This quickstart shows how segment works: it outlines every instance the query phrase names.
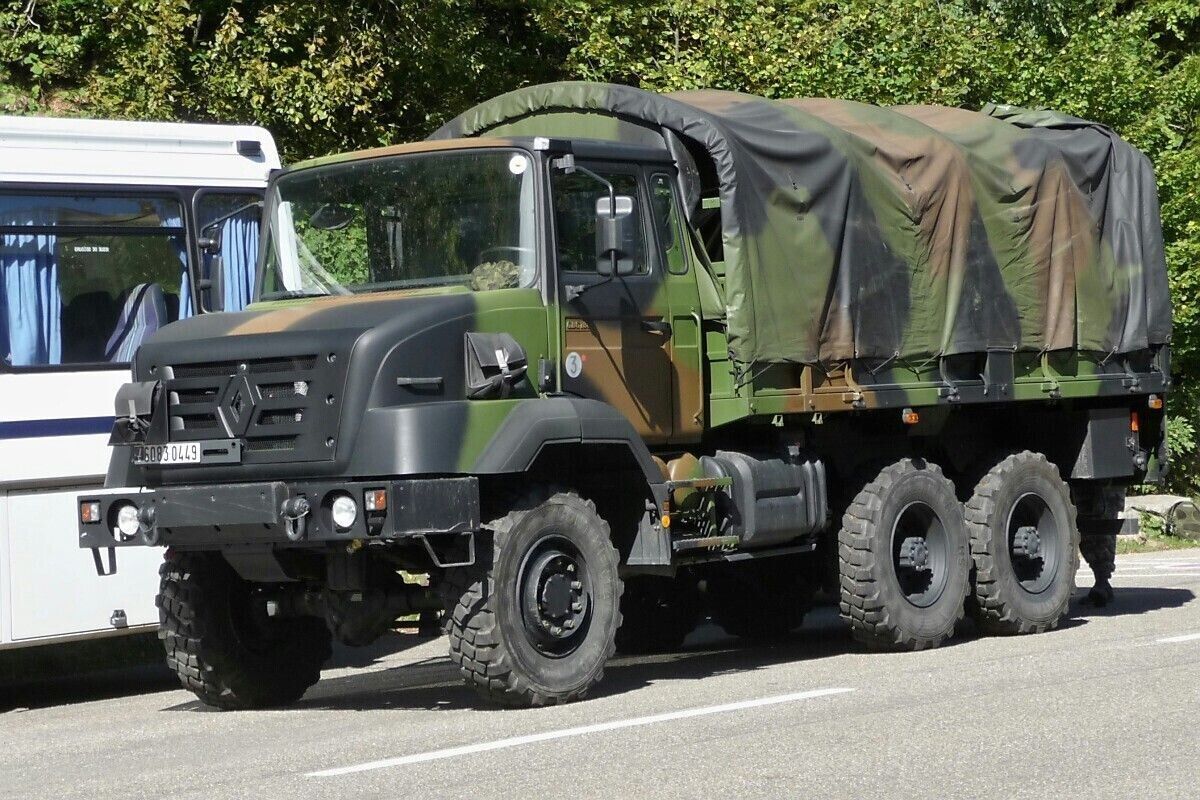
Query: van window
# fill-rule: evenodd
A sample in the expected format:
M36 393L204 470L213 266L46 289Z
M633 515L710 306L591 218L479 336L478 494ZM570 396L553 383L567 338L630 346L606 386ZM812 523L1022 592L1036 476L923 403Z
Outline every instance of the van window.
M69 194L0 193L0 350L6 367L128 362L143 339L160 327L190 313L190 302L179 300L188 296L186 237L180 204L174 197L77 193Z
M259 241L262 195L255 193L203 192L196 203L199 237L213 239L216 245L216 251L202 250L201 276L214 282L213 304L216 309L231 311L241 310L251 302L254 289ZM219 272L213 268L218 264L220 268Z

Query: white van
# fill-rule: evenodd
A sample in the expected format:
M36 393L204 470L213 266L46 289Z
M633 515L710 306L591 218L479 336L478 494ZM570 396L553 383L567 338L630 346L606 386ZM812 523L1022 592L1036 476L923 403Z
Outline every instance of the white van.
M258 244L261 198L270 171L280 166L271 134L259 127L0 116L0 649L151 629L158 623L154 600L161 554L149 548L133 548L96 559L75 543L77 496L104 484L117 387L128 380L130 359L144 337L171 321L202 312L243 308L252 293Z

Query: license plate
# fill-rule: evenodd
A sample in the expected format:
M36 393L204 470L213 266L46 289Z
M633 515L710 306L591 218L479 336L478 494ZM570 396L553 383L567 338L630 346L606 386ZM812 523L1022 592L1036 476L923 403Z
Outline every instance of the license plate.
M166 465L195 464L201 462L201 443L197 442L176 443L155 445L136 445L133 449L132 460L135 465Z

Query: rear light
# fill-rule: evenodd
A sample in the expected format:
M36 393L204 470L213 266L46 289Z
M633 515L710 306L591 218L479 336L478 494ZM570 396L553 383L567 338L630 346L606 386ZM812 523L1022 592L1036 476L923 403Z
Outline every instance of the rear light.
M1139 432L1140 425L1139 424L1139 416L1137 410L1131 411L1130 420L1130 430L1135 433Z
M1163 402L1162 398L1155 394L1151 394L1148 399L1148 407L1153 410L1161 410L1163 407Z
M905 408L902 412L902 420L905 425L916 425L919 421L919 413L910 408Z
M378 512L387 510L387 491L384 489L371 489L364 492L364 506L367 512Z
M92 524L100 522L100 512L101 506L100 501L89 500L80 502L80 521L84 524Z

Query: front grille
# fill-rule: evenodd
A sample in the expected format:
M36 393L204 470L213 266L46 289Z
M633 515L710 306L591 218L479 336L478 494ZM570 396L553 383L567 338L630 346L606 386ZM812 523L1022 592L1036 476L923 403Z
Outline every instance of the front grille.
M164 370L163 385L167 400L171 441L191 441L215 439L243 439L247 461L315 460L331 458L334 452L328 444L336 428L336 411L325 399L340 390L341 369L335 358L318 358L315 354L290 357L269 357L231 361L175 364Z
M251 440L246 441L245 449L250 452L289 452L295 449L295 437L270 437Z
M292 423L300 423L303 421L304 409L285 409L276 411L270 410L264 410L259 414L258 421L260 425L284 425Z
M277 373L298 371L303 372L312 370L316 362L316 355L281 358L267 358L199 364L181 364L172 368L176 378L211 377L233 375L241 371L251 374Z

